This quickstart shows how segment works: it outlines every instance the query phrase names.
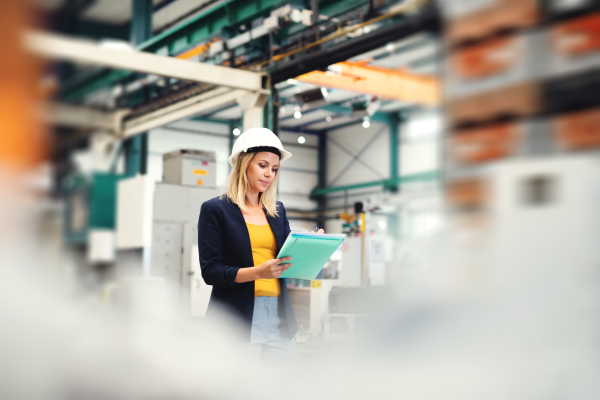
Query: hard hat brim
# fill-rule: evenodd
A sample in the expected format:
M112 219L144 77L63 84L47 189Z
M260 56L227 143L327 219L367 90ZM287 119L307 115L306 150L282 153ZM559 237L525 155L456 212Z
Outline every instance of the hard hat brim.
M287 151L282 149L277 149L281 152L281 157L280 162L282 162L292 157L291 153ZM241 151L231 155L228 159L230 166L234 166L238 156L241 152Z

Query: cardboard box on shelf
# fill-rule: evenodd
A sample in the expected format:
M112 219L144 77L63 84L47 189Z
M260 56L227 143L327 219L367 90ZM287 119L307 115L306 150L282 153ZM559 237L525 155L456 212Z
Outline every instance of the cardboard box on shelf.
M556 24L551 28L545 31L545 42L548 46L548 77L554 77L581 72L600 68L600 12L596 12L591 14Z
M449 99L471 95L500 88L519 83L543 79L545 72L545 61L547 49L543 41L544 36L538 32L526 32L492 38L465 48L456 49L448 55L446 64L445 89L445 95Z
M446 199L451 206L464 209L480 209L484 207L488 199L488 191L483 177L477 177L451 181L446 184Z
M514 153L519 144L520 136L520 131L517 123L498 123L487 126L454 132L449 141L449 152L451 157L459 163L473 164L474 163L482 163L499 160L510 156Z
M533 27L539 24L543 18L542 8L537 0L499 0L491 1L487 0L478 7L472 7L470 12L453 13L450 6L445 8L447 17L445 37L448 46L453 47L468 42L480 40L503 32Z
M555 117L552 124L552 129L556 139L561 146L568 150L577 150L596 149L600 148L600 108L595 108L591 109L575 112Z
M541 103L539 89L539 84L532 82L527 82L514 85L472 96L451 100L446 105L446 109L449 123L451 127L457 127L472 124L478 124L509 119L513 119L538 114L541 110Z

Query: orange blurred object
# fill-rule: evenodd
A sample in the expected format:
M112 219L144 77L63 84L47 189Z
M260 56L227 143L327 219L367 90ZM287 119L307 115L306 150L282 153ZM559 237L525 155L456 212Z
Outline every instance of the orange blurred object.
M508 69L517 62L517 57L520 56L516 37L503 37L489 40L482 44L460 50L450 55L450 60L452 67L457 75L463 78L470 79L477 79L497 74Z
M183 53L176 56L176 58L183 59L189 59L196 56L203 54L209 50L211 45L215 42L219 41L222 37L217 37L205 43L203 43Z
M582 111L558 117L555 121L553 125L554 132L558 141L566 147L570 149L579 150L600 147L600 108Z
M445 37L448 44L452 46L465 42L482 39L489 36L502 32L530 27L537 25L541 20L542 13L537 0L496 0L488 7L482 10L470 14L463 17L451 19L446 22L446 33Z
M600 12L598 12L587 16L563 23L552 29L551 38L552 44L560 53L568 55L581 55L600 50Z
M446 197L449 203L454 206L464 208L480 208L484 206L487 201L488 196L485 183L482 179L476 178L470 178L468 179L457 180L447 184L446 189Z
M318 71L313 71L295 78L300 81L330 88L336 88L370 94L386 99L391 99L428 105L437 105L440 100L439 80L435 77L412 73L402 69L389 69L366 65L368 61L352 62L348 61L333 64L338 73Z
M541 106L541 102L539 90L539 85L535 83L525 83L514 85L498 90L464 98L453 100L446 106L449 123L453 127L465 124L487 122L509 117L510 118L528 116L533 115L540 111Z
M480 128L472 129L459 133L453 135L450 142L450 152L456 160L462 163L481 163L495 160L507 157L513 153L517 146L519 137L518 133L517 124L496 124Z
M44 139L42 127L36 116L39 94L40 64L34 57L26 53L22 45L23 30L32 25L33 16L29 13L27 2L15 1L2 1L0 5L0 46L5 55L0 63L0 117L2 126L0 130L0 165L11 170L25 170L30 168L42 159Z

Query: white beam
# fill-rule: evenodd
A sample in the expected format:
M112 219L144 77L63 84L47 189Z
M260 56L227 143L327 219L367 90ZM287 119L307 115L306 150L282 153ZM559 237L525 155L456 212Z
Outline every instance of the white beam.
M216 96L217 95L232 91L229 88L219 87L186 99L163 107L154 111L151 111L137 117L131 118L138 124L155 119L157 117L165 115L186 107L197 104L199 102Z
M91 41L71 38L66 36L40 32L28 32L25 37L25 47L39 56L57 60L66 60L74 62L100 65L112 68L170 77L184 80L207 83L237 89L256 91L262 90L262 73L213 65L163 56L145 52L117 50L101 46Z
M237 102L243 110L243 130L245 131L251 128L260 127L264 127L265 123L263 116L263 110L269 96L269 92L247 92L237 98Z
M122 134L123 138L130 137L146 131L160 127L172 122L198 114L204 111L234 103L245 92L240 90L231 90L225 91L221 88L204 93L187 100L185 105L175 108L180 103L156 111L125 122Z
M51 124L59 126L104 129L112 131L118 131L122 115L122 112L108 112L94 109L87 107L56 103L51 103L43 106L43 116L44 120Z

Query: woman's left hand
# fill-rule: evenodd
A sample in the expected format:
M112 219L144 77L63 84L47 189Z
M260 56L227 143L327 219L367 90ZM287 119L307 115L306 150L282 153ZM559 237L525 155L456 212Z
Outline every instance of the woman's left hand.
M319 229L317 232L311 231L311 233L324 234L324 229Z

